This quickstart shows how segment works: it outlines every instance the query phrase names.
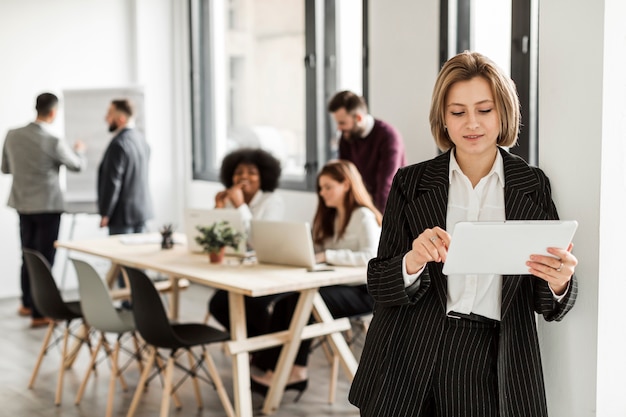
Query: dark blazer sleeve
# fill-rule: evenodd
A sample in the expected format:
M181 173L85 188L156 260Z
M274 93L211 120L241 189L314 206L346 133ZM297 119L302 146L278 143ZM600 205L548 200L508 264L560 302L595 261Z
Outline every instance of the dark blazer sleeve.
M104 216L111 217L120 197L127 163L127 156L125 151L119 142L114 140L110 144L106 152L99 169L98 184L98 197L99 215Z
M403 276L402 265L402 260L405 254L410 251L415 237L409 226L407 215L410 211L408 202L412 193L417 189L423 166L418 165L400 169L396 174L393 180L384 215L377 257L369 261L368 268L368 289L377 304L385 307L405 305L417 302L419 298L429 287L428 267L420 277L419 284L406 288Z
M503 151L503 156L505 163L506 184L505 188L507 219L512 220L558 220L559 216L555 205L552 199L550 181L540 168L528 166L522 159ZM521 284L528 281L531 285L532 307L536 313L541 314L546 321L561 320L573 306L577 295L577 277L573 276L563 299L557 302L546 281L531 275L519 275L517 276L505 276L503 282L503 299L502 303L503 317L506 315Z
M574 274L571 279L564 297L557 302L547 282L537 277L531 277L535 280L534 291L534 309L537 313L542 315L546 321L560 321L574 305L578 291L577 279ZM546 175L540 169L532 168L538 176L538 180L541 193L541 199L546 207L552 219L559 219L556 207L552 199L550 182Z

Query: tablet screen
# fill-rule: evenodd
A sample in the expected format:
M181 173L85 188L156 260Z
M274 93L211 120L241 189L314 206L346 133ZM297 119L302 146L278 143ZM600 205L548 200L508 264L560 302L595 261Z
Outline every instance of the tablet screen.
M458 274L498 274L503 275L528 274L528 268L526 264L531 254L549 255L547 251L548 247L567 248L572 240L578 224L574 219L566 221L512 221L490 222L460 222L455 225L443 270L445 275Z

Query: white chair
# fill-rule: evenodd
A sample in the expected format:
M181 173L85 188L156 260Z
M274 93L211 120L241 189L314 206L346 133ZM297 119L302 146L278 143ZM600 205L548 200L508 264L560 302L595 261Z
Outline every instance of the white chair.
M122 387L126 392L127 386L122 374L126 366L119 368L119 356L122 346L123 335L130 334L134 343L134 351L130 353L137 362L140 369L143 371L140 345L135 333L135 324L132 311L128 310L118 310L114 307L112 298L104 282L92 266L82 260L72 259L77 275L79 286L79 291L84 318L89 325L100 334L97 344L92 354L90 363L77 394L75 402L78 406L82 398L86 386L92 372L96 367L98 354L101 348L111 363L111 371L106 412L107 417L112 416L116 380L119 379ZM117 335L115 344L112 350L106 337L106 333L113 333Z

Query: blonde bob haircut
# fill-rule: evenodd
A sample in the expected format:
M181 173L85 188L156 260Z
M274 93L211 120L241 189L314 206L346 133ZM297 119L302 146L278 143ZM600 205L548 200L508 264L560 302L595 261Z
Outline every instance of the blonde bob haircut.
M438 75L433 91L429 118L432 134L439 149L444 152L455 146L445 128L445 118L447 94L454 84L461 81L468 81L476 77L481 77L487 81L491 88L495 103L496 110L500 119L500 133L497 141L498 145L507 147L514 146L517 142L521 118L520 111L520 104L515 85L511 79L506 75L502 71L493 61L479 53L465 51L448 60L443 66Z

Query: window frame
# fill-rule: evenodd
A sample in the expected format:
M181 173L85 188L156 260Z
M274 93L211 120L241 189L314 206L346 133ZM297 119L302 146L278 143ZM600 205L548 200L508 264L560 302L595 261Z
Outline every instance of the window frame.
M538 67L537 62L538 40L538 9L537 0L512 0L511 31L511 77L515 83L517 88L521 106L522 125L519 132L518 145L510 148L510 152L520 156L532 165L538 165ZM450 7L450 0L442 0L440 4L440 68L446 62L451 53L451 46L456 48L455 54L469 48L471 32L471 0L456 0L456 4ZM456 28L450 28L449 14L452 10L456 14Z
M304 174L300 180L282 177L279 188L292 190L311 191L316 189L316 176L319 169L332 157L330 143L330 139L334 133L334 124L327 110L328 100L335 94L337 86L337 73L336 4L337 0L304 0L305 16L305 55L303 59L305 74L305 153ZM215 112L214 75L212 65L220 51L215 51L213 32L213 26L217 23L211 18L220 14L215 11L215 2L208 0L189 0L190 75L192 180L219 181L219 166L212 166L211 157L216 153ZM363 92L367 95L367 0L363 0Z

